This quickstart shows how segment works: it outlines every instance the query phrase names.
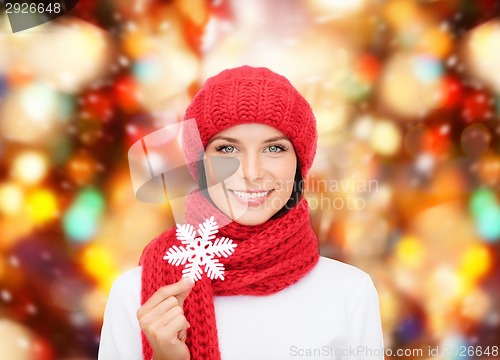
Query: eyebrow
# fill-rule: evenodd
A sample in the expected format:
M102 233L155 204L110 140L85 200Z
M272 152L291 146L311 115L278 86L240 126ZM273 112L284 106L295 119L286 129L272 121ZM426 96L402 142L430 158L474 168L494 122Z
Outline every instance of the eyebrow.
M207 146L211 143L216 140L223 140L237 144L238 144L242 143L237 139L229 137L219 136L214 136L207 144ZM288 137L284 136L277 136L265 140L265 141L262 142L265 144L281 140L285 140L289 142L291 142Z

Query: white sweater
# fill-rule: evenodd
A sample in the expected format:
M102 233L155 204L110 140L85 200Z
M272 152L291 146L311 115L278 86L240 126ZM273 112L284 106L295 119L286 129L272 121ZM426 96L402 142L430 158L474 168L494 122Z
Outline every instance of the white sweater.
M321 256L315 267L299 281L277 293L265 296L236 295L232 296L215 296L214 302L220 349L222 360L241 360L320 359L379 360L384 358L378 295L371 279L365 272L344 263ZM141 266L122 274L113 284L105 311L98 360L142 360L141 335L136 313L140 306L141 290Z

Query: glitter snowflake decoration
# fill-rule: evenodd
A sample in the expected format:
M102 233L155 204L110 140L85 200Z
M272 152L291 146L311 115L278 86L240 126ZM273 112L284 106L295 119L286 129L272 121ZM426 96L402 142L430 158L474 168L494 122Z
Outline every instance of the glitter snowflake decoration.
M168 263L177 266L186 264L182 272L184 277L189 277L195 281L200 280L203 272L204 271L210 279L217 279L224 280L224 265L215 257L228 257L233 254L234 250L237 245L230 239L225 237L215 238L218 231L218 226L213 216L199 225L198 236L192 225L188 224L177 224L176 235L177 239L180 240L185 247L173 245L166 253L163 259L168 261Z

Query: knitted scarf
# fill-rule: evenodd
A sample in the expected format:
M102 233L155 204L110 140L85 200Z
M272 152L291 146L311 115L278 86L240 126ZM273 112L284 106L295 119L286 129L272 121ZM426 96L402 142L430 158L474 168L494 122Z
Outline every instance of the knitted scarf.
M223 281L218 279L211 280L204 273L201 280L197 281L184 303L184 313L191 326L188 330L186 342L193 360L219 360L220 356L213 299L214 296L241 295L258 295L262 296L275 293L300 280L319 260L318 240L310 224L309 207L307 201L303 196L298 204L280 217L256 226L248 226L222 220L228 217L215 207L198 189L188 196L186 204L186 222L198 229L198 225L213 215L218 224L228 224L220 228L217 237L224 236L233 240L237 245L234 254L227 258L218 258L225 268ZM180 241L176 239L176 231L175 226L161 234L146 247L141 257L142 273L142 305L162 286L176 282L181 278L183 266L174 266L162 259L166 252L172 245L181 245ZM150 360L153 354L152 349L143 332L142 335L143 354L145 360Z

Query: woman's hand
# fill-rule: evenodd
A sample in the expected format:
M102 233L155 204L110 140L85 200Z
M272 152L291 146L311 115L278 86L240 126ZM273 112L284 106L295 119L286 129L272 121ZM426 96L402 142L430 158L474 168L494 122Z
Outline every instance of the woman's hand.
M183 278L176 283L162 287L155 292L148 301L143 304L137 312L137 316L141 328L148 339L152 347L154 355L154 360L185 360L190 359L190 355L189 350L185 343L187 331L189 324L184 315L183 304L194 284L194 280Z

